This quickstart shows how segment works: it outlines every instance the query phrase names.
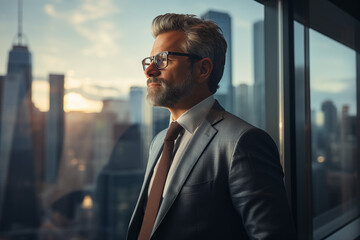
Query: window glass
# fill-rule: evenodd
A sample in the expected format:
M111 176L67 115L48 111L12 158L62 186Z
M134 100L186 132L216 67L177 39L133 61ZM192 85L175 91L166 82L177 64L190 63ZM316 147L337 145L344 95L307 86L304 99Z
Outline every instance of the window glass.
M167 12L190 13L215 21L221 26L228 43L227 61L222 81L215 97L228 110L261 128L265 128L264 7L255 1L211 1L207 0L195 1L123 1L107 0L101 1L89 0L79 1L43 0L23 1L19 25L17 1L0 0L0 191L0 239L124 239L129 221L141 186L149 148L152 138L169 124L169 112L162 108L152 108L145 102L146 90L146 81L140 60L149 56L154 41L150 28L152 19L156 16ZM354 106L349 104L349 116L354 113Z
M358 170L357 131L356 72L356 52L333 40L311 29L309 36L310 46L310 84L311 118L312 176L313 220L314 239L321 239L333 231L359 216L359 188L357 184L359 180Z

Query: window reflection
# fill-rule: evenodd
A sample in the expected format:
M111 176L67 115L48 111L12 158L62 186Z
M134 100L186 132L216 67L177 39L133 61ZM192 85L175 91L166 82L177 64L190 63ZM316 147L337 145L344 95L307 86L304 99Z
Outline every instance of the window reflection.
M34 0L32 4L37 10L24 1L24 28L30 41L20 38L14 42L9 57L0 61L7 69L0 73L0 122L0 239L124 239L129 221L141 187L149 147L154 136L169 125L169 112L165 109L151 107L145 103L146 87L140 61L149 54L153 40L149 28L152 20L156 15L168 12L186 12L212 19L222 26L229 44L226 70L217 98L231 112L258 126L263 127L265 106L264 89L265 84L264 69L264 35L263 6L252 0L242 2L234 1L216 2L200 1L185 8L185 4L143 1L142 7L146 12L138 8L138 4L112 1L96 2L65 2L55 1L50 3ZM6 56L15 31L16 13L16 1L1 2L0 15L13 24L1 25L0 56Z
M357 184L359 180L358 171L356 122L357 118L356 89L356 56L354 51L310 29L310 77L311 113L312 173L314 239L321 239L335 229L340 227L359 215L358 203L359 193Z

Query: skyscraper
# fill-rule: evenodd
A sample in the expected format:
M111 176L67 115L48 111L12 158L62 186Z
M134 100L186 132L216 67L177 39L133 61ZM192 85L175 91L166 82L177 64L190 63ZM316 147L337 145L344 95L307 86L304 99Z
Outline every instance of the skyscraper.
M250 105L251 87L246 84L239 84L235 89L235 96L234 109L234 113L241 118L249 122L252 122L252 112L251 112L249 107Z
M39 224L35 186L33 144L32 117L31 84L32 84L31 67L31 54L24 42L21 26L21 21L19 21L19 30L16 41L9 53L8 67L2 94L1 121L0 162L0 232L6 232L19 231L32 228L36 228ZM19 6L19 19L21 19L21 9Z
M110 98L108 99L103 99L103 104L102 113L114 113L116 116L116 122L121 123L130 123L131 121L131 117L129 105L129 101L126 99L118 99Z
M321 106L321 109L324 115L324 128L326 136L326 139L334 141L337 137L338 127L338 119L336 106L334 104L331 100L326 100L328 101L324 101Z
M140 87L132 86L130 89L130 102L131 118L133 123L140 124L140 126L143 122L144 114L144 110L145 100L144 102L146 92L146 88L142 87Z
M57 179L58 174L58 170L62 152L63 147L64 135L64 112L63 108L64 96L64 75L58 75L50 74L49 78L50 90L50 103L49 110L47 114L46 129L46 138L45 145L46 143L45 154L45 181L49 183L55 183Z
M323 117L323 124L322 128L318 137L312 139L312 143L313 147L316 143L316 149L314 146L313 148L318 150L319 152L322 151L322 155L325 157L325 161L323 165L333 164L337 165L339 161L338 159L339 153L340 148L334 146L339 146L339 130L340 126L338 116L337 109L332 100L327 100L321 103L321 109ZM315 123L315 119L311 121Z
M254 55L254 94L253 92L254 100L255 120L254 124L258 127L264 129L265 129L265 70L265 59L264 36L264 21L259 21L254 23L253 28L253 37L254 47L253 51Z
M128 223L131 217L132 211L135 206L137 198L137 194L140 190L144 173L142 169L144 169L143 153L143 129L142 125L144 120L145 92L146 88L134 86L130 88L129 98L129 102L127 102L128 116L131 114L131 123L122 121L116 123L112 128L111 132L116 134L116 142L112 150L107 163L102 169L97 177L96 194L96 201L99 208L99 215L98 215L100 226L98 236L99 239L109 240L116 239L125 239L126 237Z
M220 86L215 95L215 97L226 110L232 112L234 111L233 106L233 96L232 73L232 49L231 44L232 46L231 37L231 18L229 14L210 10L202 16L204 19L211 20L217 23L222 30L225 39L227 43L226 61L225 64L223 76L220 82Z
M356 121L356 116L350 116L350 105L343 105L342 108L341 117L339 126L340 136L339 142L340 146L340 160L341 170L349 172L356 172L356 161L353 160L357 158L356 150L357 146ZM346 188L343 188L343 191L346 190ZM343 196L349 194L343 194Z

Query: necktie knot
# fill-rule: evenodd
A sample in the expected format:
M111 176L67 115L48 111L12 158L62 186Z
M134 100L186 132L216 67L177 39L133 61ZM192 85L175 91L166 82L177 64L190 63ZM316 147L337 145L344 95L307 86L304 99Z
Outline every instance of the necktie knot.
M166 141L174 141L176 139L180 132L182 128L182 127L177 121L171 123L166 135L165 140Z

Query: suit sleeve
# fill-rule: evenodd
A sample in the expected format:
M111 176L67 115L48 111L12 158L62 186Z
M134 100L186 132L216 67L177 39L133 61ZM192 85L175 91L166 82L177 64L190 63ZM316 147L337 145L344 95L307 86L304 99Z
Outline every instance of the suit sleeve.
M259 240L289 240L296 239L295 232L288 204L283 181L283 172L280 164L278 151L275 144L268 134L261 130L255 128L251 128L241 135L235 147L229 171L229 183L230 191L234 207L241 217L249 238Z

